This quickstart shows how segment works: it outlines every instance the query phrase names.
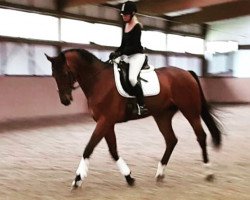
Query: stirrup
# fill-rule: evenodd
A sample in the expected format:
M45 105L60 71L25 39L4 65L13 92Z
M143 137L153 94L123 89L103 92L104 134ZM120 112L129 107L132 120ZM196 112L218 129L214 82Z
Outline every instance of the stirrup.
M141 106L138 104L137 103L137 107L138 113L136 114L140 115L144 115L148 113L148 109L143 106Z

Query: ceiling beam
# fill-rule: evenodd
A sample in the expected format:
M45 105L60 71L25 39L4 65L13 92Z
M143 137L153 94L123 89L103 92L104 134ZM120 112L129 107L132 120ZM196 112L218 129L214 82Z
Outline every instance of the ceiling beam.
M63 0L63 6L64 8L73 7L81 6L87 4L102 4L107 2L107 0Z
M243 0L153 0L155 1L149 0L140 0L137 4L138 10L140 13L158 15L171 12L189 9L192 8L201 8L215 5L224 3L235 2L239 2Z
M65 18L79 20L83 20L88 22L101 23L112 25L121 26L120 21L115 20L111 19L105 19L98 17L92 17L84 15L70 13L63 11L53 10L49 9L39 8L28 6L11 3L5 2L0 2L0 8L15 9L15 10L27 12L40 14L52 16L60 18Z
M232 18L248 15L250 14L250 1L248 0L243 0L245 1L237 2L233 2L225 4L217 5L201 9L203 10L201 11L196 13L183 15L178 17L176 17L170 18L174 21L181 23L189 24L193 23L198 24L215 21Z

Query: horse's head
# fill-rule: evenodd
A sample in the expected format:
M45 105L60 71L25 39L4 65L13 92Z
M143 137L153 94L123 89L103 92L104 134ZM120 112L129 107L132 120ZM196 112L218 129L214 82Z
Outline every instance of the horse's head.
M66 106L70 105L71 101L73 100L72 95L72 90L74 89L74 85L75 81L73 74L70 71L67 65L66 60L64 54L60 53L59 56L55 57L51 57L45 54L45 55L52 65L52 76L54 77L57 84L60 100L62 104Z

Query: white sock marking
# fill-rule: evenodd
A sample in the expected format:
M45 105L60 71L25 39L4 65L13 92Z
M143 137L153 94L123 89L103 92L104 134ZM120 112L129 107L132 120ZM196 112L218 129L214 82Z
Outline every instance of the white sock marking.
M206 176L215 174L213 172L211 163L206 163L204 164L203 165L205 171L204 172Z
M155 177L164 176L165 169L166 165L162 165L161 161L160 163L159 161L157 171Z
M130 170L128 166L124 160L120 157L116 163L118 168L119 168L120 171L122 175L126 176L130 174L131 171Z
M78 167L78 168L76 172L76 176L80 175L81 179L81 181L77 181L75 184L75 180L73 181L72 186L77 185L78 187L81 186L82 182L87 175L89 166L89 159L84 159L82 158Z

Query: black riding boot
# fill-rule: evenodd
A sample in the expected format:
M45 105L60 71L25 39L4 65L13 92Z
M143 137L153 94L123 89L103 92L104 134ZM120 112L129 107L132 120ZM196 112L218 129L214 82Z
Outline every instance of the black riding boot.
M144 101L144 97L142 89L139 83L138 83L133 87L137 101L138 105L137 103L138 111L138 115L143 115L147 113L148 111L147 107L146 109L145 106Z

